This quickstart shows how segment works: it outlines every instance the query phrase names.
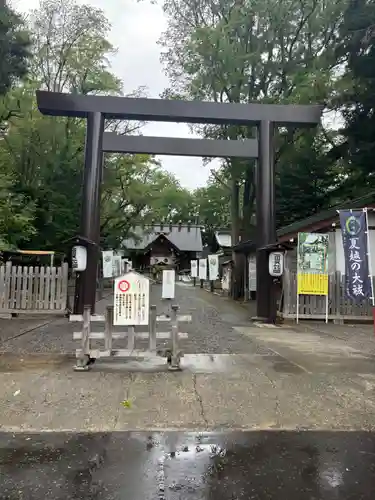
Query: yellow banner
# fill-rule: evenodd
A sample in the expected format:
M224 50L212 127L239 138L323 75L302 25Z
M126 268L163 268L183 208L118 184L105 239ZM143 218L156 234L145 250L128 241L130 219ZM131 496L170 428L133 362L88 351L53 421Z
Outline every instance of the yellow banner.
M301 273L297 273L297 280L298 294L307 295L328 295L328 274L321 274Z

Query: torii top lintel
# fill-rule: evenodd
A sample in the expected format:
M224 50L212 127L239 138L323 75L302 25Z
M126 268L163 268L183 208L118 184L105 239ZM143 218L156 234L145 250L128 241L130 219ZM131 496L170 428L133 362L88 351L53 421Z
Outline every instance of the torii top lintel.
M98 112L102 113L105 118L144 121L155 121L193 123L231 124L256 125L262 121L268 121L280 126L286 126L290 125L307 127L317 125L320 121L323 107L319 105L292 105L223 103L157 99L83 95L42 91L37 91L37 102L39 110L45 115L78 117L85 118L89 113Z

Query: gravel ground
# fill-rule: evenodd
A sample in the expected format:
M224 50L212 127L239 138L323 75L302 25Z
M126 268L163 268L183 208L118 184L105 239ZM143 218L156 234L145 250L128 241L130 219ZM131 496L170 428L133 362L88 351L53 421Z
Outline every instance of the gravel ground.
M186 284L177 284L175 300L169 301L161 301L161 285L152 285L150 304L156 304L158 314L170 314L172 303L179 304L179 314L192 314L192 323L180 323L180 331L188 333L188 339L181 340L184 353L256 353L260 350L253 341L237 332L232 327L237 326L244 326L249 325L250 319L254 312L249 305L245 306ZM72 353L80 345L72 340L73 331L79 331L81 326L77 323L69 323L66 318L59 318L50 323L42 326L11 340L3 342L0 346L1 351L18 353L35 352L39 353L56 352ZM97 312L102 313L110 302L108 298L98 303ZM158 323L158 331L170 331L170 323ZM115 340L114 348L126 348L126 340ZM103 324L93 323L92 331L102 331ZM146 347L146 342L138 339L135 346L141 348ZM103 344L92 343L93 348ZM159 341L159 345L164 342Z

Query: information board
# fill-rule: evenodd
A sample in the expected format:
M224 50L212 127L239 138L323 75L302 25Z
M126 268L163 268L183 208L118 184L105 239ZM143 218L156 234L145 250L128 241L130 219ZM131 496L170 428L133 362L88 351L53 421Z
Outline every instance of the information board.
M119 277L114 280L114 325L126 325L131 326L144 325L148 325L149 321L149 306L150 284L149 279L138 273L131 271Z

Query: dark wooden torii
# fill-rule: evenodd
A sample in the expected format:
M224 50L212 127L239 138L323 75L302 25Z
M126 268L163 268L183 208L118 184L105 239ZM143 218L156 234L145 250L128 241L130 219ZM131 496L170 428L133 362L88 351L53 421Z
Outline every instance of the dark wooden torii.
M308 127L315 126L321 121L322 105L293 105L224 103L103 96L95 96L37 91L38 108L45 115L87 118L82 214L81 219L81 236L96 243L89 248L87 268L80 278L76 313L82 313L84 304L95 310L97 269L99 258L100 226L100 187L102 179L102 157L104 152L139 153L190 156L258 158L256 178L257 270L257 318L269 322L274 322L276 318L276 305L272 296L272 279L268 271L268 252L263 248L276 242L274 159L274 129L279 126ZM257 126L258 138L254 140L219 140L189 139L137 136L122 136L104 132L104 119L173 122L230 125Z

